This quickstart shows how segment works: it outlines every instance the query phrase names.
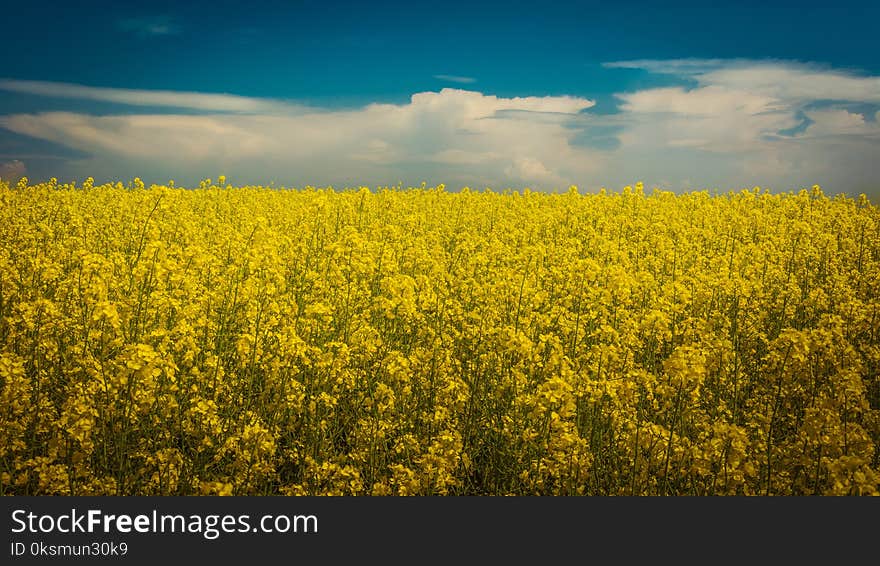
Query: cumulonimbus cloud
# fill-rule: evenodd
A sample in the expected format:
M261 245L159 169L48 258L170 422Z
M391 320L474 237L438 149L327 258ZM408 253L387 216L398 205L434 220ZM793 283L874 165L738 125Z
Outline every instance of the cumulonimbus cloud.
M372 104L353 110L300 109L299 113L179 115L152 114L99 116L65 112L22 114L0 117L0 126L16 133L62 144L96 157L81 165L95 166L97 157L122 159L118 163L160 170L165 174L192 178L195 171L235 170L237 177L279 178L301 183L370 182L396 182L400 176L464 183L474 181L514 184L561 185L596 168L597 155L568 143L575 132L566 126L566 118L573 120L595 102L574 96L517 97L507 98L450 88L436 92L416 93L407 104Z

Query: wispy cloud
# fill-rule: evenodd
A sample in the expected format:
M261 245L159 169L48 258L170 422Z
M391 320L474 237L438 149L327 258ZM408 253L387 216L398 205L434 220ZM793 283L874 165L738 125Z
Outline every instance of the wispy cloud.
M733 92L745 92L753 95L774 97L781 101L798 102L821 100L880 102L880 76L863 76L853 71L837 70L819 64L784 60L712 59L680 59L676 60L641 60L612 62L603 64L609 68L641 69L654 73L686 77L696 81L701 86L711 86Z
M181 30L180 26L173 22L169 16L146 16L144 17L124 18L117 20L117 28L125 32L133 33L140 37L148 37L174 35L179 34Z
M601 63L604 68L645 70L654 73L678 75L684 75L698 73L723 66L730 66L739 63L749 64L748 60L736 59L689 59L661 60L641 59L637 60L615 61Z
M457 83L462 84L471 84L477 82L475 78L463 76L450 75L444 74L436 74L432 77L441 81Z
M0 79L0 90L23 93L47 97L79 99L115 103L133 106L166 107L218 112L257 113L270 113L298 111L299 106L269 99L246 97L228 94L211 94L191 92L90 87L76 84L41 81L29 81Z

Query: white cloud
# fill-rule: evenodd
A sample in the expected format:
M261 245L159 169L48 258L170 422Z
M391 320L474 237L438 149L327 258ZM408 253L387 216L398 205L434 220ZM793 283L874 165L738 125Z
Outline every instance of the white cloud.
M688 90L679 87L651 89L617 95L622 101L622 110L629 112L669 112L678 114L698 116L711 116L734 112L752 115L764 112L784 110L777 98L758 94L748 90L732 89L725 86L708 85L704 87Z
M525 97L502 98L492 95L486 95L478 92L456 89L444 88L439 93L429 92L414 94L411 99L412 106L435 110L457 107L462 109L464 114L469 118L481 118L490 117L502 111L543 112L569 114L575 114L580 111L594 106L595 102L587 99L570 96L549 96L539 97L535 96Z
M520 157L515 159L513 163L505 169L505 174L512 179L518 179L526 181L528 183L537 183L543 185L551 185L560 186L566 183L564 180L545 166L546 165L537 159L529 157Z
M684 75L703 72L725 65L735 64L744 60L716 59L692 59L660 60L643 59L637 60L607 62L602 64L603 67L609 68L646 70L653 73L680 75Z
M880 76L862 76L853 72L836 70L815 64L782 60L714 59L681 59L677 60L640 60L605 63L604 67L613 68L642 69L653 73L673 75L693 79L701 86L711 86L731 91L747 92L757 97L768 97L794 102L802 102L812 100L854 100L866 102L880 102Z
M61 112L51 112L35 115L23 114L0 118L0 125L14 132L52 141L91 153L145 159L177 158L202 160L213 157L251 157L267 148L265 137L250 129L237 125L234 117L225 120L217 116L179 116L157 115L96 116Z
M89 100L99 102L108 102L134 106L164 107L219 112L260 113L287 113L300 111L301 107L279 101L226 94L210 94L190 92L90 87L76 84L40 81L31 81L0 79L0 90L50 97Z
M768 96L795 103L817 100L842 100L868 102L880 102L880 77L864 77L836 71L819 69L804 65L788 65L780 63L762 63L749 67L718 68L695 78L702 84L711 84L732 89L747 90L758 95Z
M627 116L626 128L620 139L623 147L653 148L661 153L666 146L687 147L728 154L733 159L743 152L753 151L769 143L763 136L775 135L778 131L795 127L799 123L790 112L750 112L742 108L735 108L714 112L673 113L663 112L634 114ZM669 101L671 106L686 105L688 97L683 95L680 100Z
M471 84L476 82L475 78L463 76L441 74L437 74L432 77L442 81L464 84Z
M862 114L854 113L844 109L832 108L817 110L809 110L804 113L812 122L804 132L803 137L808 138L816 138L826 136L855 135L870 138L877 138L880 134L880 130L877 126L877 122L868 122Z

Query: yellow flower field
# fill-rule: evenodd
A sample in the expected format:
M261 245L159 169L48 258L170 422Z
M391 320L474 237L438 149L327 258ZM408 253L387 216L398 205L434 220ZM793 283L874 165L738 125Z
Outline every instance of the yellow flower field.
M294 495L877 495L880 491L880 210L865 198L827 197L820 190L668 193L636 186L601 194L474 190L446 191L442 186L376 190L278 189L205 182L197 188L92 183L0 184L0 493L7 495L285 494Z

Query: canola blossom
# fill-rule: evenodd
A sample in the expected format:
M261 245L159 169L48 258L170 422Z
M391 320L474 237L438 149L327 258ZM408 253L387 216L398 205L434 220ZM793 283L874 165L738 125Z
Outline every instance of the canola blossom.
M14 186L0 181L0 495L878 495L880 491L880 211L866 197L825 196L819 187L776 194L758 188L727 193L646 191L642 185L598 194L445 190L444 186L376 189L230 187L224 179L188 189L166 186L51 182L31 185L24 179Z

